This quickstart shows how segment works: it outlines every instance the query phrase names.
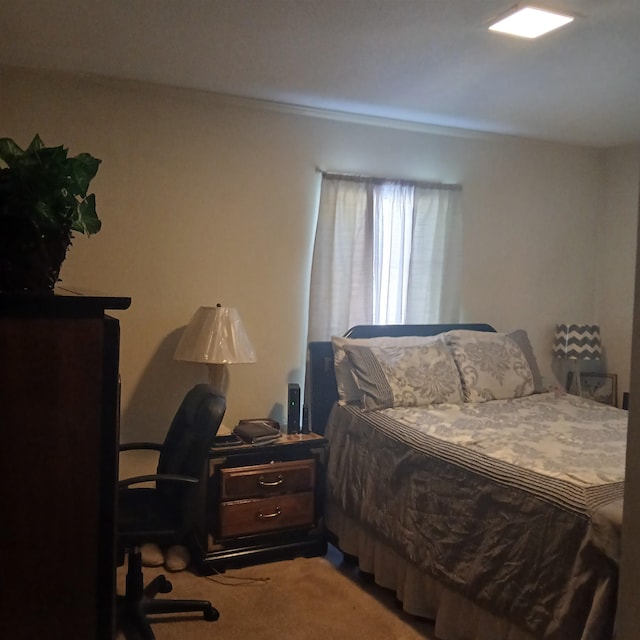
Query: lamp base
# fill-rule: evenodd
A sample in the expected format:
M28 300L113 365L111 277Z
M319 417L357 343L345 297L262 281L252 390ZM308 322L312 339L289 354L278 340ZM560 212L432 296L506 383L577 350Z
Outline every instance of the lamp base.
M224 364L217 363L207 364L208 372L208 378L209 384L216 393L226 397L229 379L227 366Z
M568 393L578 396L582 397L581 385L581 381L579 361L577 358L574 362L575 362L573 374L570 387L568 390Z
M216 393L226 398L229 379L227 366L225 364L215 363L207 364L208 374L208 380L209 384ZM229 435L233 432L223 421L218 428L217 434L218 436Z

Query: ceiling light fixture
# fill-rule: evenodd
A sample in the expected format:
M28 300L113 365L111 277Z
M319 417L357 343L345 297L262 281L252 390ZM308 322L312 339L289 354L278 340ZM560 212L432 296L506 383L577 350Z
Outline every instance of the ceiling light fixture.
M505 15L501 16L489 25L489 30L525 38L533 39L569 23L575 20L573 16L556 12L528 5L523 7L517 6Z

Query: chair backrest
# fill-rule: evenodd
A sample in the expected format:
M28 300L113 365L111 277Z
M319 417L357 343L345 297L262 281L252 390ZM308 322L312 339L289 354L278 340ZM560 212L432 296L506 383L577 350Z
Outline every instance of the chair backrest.
M209 452L225 413L226 403L224 396L219 395L208 384L198 384L189 391L179 407L167 433L160 454L157 467L157 474L178 474L198 478L202 476L204 466L208 458ZM174 504L180 505L186 492L190 491L193 487L186 484L158 481L157 488L164 498Z

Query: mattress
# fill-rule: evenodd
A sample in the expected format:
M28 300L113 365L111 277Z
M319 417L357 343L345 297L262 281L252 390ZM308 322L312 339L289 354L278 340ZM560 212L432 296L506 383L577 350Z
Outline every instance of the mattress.
M495 616L506 619L534 637L562 640L602 640L611 637L614 621L621 524L627 414L612 407L573 396L552 392L506 400L425 407L395 408L366 412L351 406L334 406L326 434L331 444L326 478L329 508L339 510L420 571Z

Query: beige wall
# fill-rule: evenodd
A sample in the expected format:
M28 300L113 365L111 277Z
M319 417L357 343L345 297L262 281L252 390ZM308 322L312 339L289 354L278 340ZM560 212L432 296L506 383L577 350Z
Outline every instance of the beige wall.
M605 201L598 227L598 264L596 305L597 317L601 327L606 370L617 374L619 402L622 403L622 394L630 389L629 383L631 355L632 324L630 320L633 315L635 258L636 254L636 235L638 212L638 196L640 185L640 144L608 150L605 156Z
M570 319L597 321L596 292L601 212L612 218L604 226L611 231L619 214L625 221L621 236L636 216L607 196L607 186L625 166L625 157L592 149L496 136L438 134L417 128L386 127L256 106L201 93L77 76L46 74L1 68L0 117L2 132L24 145L38 131L47 144L66 144L74 154L85 150L104 160L93 187L104 229L92 239L76 238L62 272L63 284L132 297L131 309L117 313L122 326L123 440L162 438L178 402L191 385L205 378L204 366L176 362L171 358L181 330L198 306L218 303L238 307L258 354L258 364L232 366L226 423L267 413L283 419L287 381L303 382L306 335L307 290L319 183L317 168L356 173L461 182L465 217L463 303L465 321L487 321L502 331L524 326L530 333L544 375L551 376L550 345L554 322ZM612 359L629 350L630 309L621 308L616 319L607 317L607 347ZM618 298L632 286L633 273L624 273L626 263L633 262L635 247L624 247L625 255L615 256L616 276L599 299ZM606 249L613 256L618 242L612 237Z

